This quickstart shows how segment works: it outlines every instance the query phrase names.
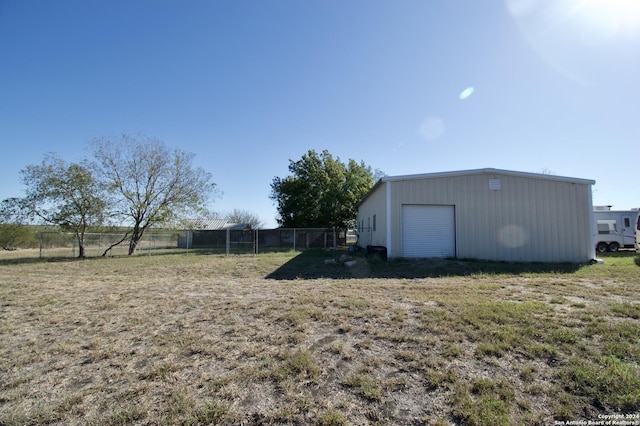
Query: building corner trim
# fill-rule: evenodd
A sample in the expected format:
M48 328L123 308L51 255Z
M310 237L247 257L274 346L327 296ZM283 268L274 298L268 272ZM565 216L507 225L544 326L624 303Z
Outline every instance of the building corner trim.
M394 256L393 249L392 233L391 206L391 187L392 183L388 181L386 183L386 235L387 255L390 259Z

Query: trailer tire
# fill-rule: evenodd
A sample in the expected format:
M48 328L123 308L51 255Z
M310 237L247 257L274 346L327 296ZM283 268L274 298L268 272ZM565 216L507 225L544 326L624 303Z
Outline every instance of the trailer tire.
M609 251L613 252L617 252L619 249L619 244L616 242L611 242L608 247Z
M596 251L599 253L604 253L608 251L609 247L606 242L599 242L596 246Z

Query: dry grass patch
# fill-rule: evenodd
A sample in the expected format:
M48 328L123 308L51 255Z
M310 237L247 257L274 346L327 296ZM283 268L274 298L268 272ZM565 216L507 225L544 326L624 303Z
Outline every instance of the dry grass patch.
M0 424L92 424L96 425L129 424L306 424L329 425L360 424L546 424L556 420L597 419L598 414L640 411L639 379L640 349L640 271L632 256L612 255L604 266L526 265L444 260L369 262L358 256L356 269L323 263L332 252L281 253L252 256L186 255L55 261L22 260L15 258L0 263Z

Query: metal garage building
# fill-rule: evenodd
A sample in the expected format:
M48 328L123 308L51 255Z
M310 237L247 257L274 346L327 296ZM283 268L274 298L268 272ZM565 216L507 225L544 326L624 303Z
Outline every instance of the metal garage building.
M493 169L472 170L414 175L382 177L358 205L358 246L363 247L370 245L386 247L388 257L424 258L429 257L450 257L508 261L537 262L587 262L596 257L593 241L592 190L593 180Z

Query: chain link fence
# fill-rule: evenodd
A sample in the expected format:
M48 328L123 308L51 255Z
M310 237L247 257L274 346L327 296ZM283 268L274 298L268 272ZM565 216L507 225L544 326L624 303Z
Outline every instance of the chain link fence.
M112 256L124 256L128 254L130 238L126 238L124 233L90 233L84 235L85 257ZM42 232L40 236L40 258L65 257L77 257L79 253L78 241L75 234L71 233L49 232ZM151 255L161 250L178 248L178 233L150 233L144 235L138 244L136 254L140 255L144 254Z
M256 254L264 252L281 251L301 251L314 248L323 248L327 249L347 246L347 233L345 229L331 228L279 228L277 229L243 230L219 230L185 231L178 241L179 247L186 250L193 249L208 249L227 254Z
M316 248L333 249L347 246L347 230L335 228L279 228L262 230L208 230L200 231L190 230L162 233L146 233L137 246L136 255L153 255L170 251L187 253L191 250L205 250L210 253L229 254L254 254L278 251L302 251ZM130 238L125 238L125 233L85 233L85 257L116 256L127 256ZM39 257L44 258L75 257L79 255L78 241L74 233L50 232L40 232Z

